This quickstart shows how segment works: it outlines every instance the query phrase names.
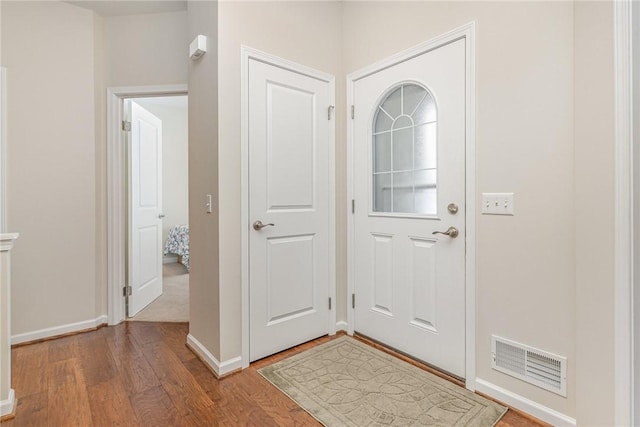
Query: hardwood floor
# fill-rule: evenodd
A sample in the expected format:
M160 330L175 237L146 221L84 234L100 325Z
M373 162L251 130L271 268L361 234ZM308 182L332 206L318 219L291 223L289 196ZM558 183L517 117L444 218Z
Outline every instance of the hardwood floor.
M257 369L324 342L333 338L324 337L254 363L249 369L218 380L185 345L189 325L180 323L125 322L117 326L101 328L95 331L12 349L12 383L18 398L18 405L15 418L1 423L5 427L32 426L248 426L319 426L318 422L259 375ZM510 410L497 425L501 427L541 426L545 425L514 411Z

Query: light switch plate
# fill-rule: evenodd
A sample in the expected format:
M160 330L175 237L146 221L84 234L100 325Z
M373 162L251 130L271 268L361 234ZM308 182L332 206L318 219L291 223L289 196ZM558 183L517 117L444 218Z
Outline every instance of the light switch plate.
M514 216L514 193L482 193L482 215L507 215Z
M206 209L206 213L210 214L211 213L213 212L212 196L211 194L207 194L206 197L206 205L205 203Z

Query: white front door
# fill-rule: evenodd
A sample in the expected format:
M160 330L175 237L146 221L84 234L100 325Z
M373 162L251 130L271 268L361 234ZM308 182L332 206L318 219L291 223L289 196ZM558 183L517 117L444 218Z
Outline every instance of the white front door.
M354 188L355 202L354 231L355 331L365 335L460 377L465 375L465 41L461 39L354 81ZM450 235L436 234L450 229Z
M162 258L162 121L134 102L130 101L131 125L129 160L129 230L128 275L131 292L128 301L128 316L133 316L161 295L163 291Z
M330 163L330 123L328 113L333 88L330 82L249 58L248 76L249 215L249 249L250 360L253 361L329 333L330 249L329 245L330 201L329 177Z

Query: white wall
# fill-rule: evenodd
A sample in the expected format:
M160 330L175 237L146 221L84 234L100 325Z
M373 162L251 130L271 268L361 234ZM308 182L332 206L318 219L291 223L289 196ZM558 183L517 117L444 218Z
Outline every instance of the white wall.
M9 391L11 387L10 344L10 331L4 326L0 327L0 401L8 399ZM5 259L8 255L0 252L0 306L3 312L0 316L3 324L10 324L9 310L10 304L8 300L9 291L9 261ZM5 212L4 161L5 161L3 149L4 140L3 136L5 124L4 121L4 105L0 106L0 193L0 233L6 232L4 221ZM0 31L0 67L5 66L2 57L2 31ZM0 26L2 22L2 2L0 2ZM0 89L0 102L2 102L4 87Z
M105 62L106 66L105 81L107 87L115 86L155 85L162 84L184 84L187 80L188 49L187 26L187 12L164 13L105 17L104 23Z
M611 228L614 223L614 81L613 2L576 2L574 6L575 74L575 184L576 274L576 382L577 418L579 424L597 426L614 425L614 369L616 361L614 351L614 238Z
M163 204L162 211L165 216L163 220L163 243L167 239L169 231L173 226L188 224L188 120L187 97L181 96L168 103L161 102L172 98L139 98L134 101L162 120L162 172Z
M96 318L96 228L95 201L96 195L94 73L94 17L92 12L61 2L2 2L2 49L3 61L10 71L8 107L8 155L11 160L8 166L8 228L20 231L22 244L13 251L12 328L13 335Z
M220 326L221 297L219 290L219 227L219 210L222 202L218 196L218 61L218 2L188 1L188 33L191 40L198 34L206 35L208 42L208 51L199 61L189 61L189 183L190 263L190 335L200 342L215 357L220 360ZM211 194L214 204L213 212L208 215L204 206L206 194ZM224 105L225 109L233 107Z
M220 307L221 361L241 355L241 301L240 230L240 75L241 71L240 48L243 44L334 75L338 78L336 92L336 115L341 121L344 114L344 79L342 75L340 48L342 41L341 13L342 5L337 2L220 2L219 7L219 120L219 154L220 260L220 301L224 302ZM338 134L335 145L341 148L344 144L343 134ZM343 190L345 183L344 179L339 179L336 187ZM339 298L341 308L345 306L345 294ZM338 229L338 235L344 235L344 227ZM344 164L344 159L338 159L338 165ZM340 206L345 204L338 198Z
M9 116L8 155L11 159L8 169L8 226L22 233L20 250L14 253L13 272L13 335L33 332L45 328L56 328L78 322L91 321L107 313L106 166L106 87L115 86L185 84L187 80L188 49L185 12L100 18L89 10L58 1L13 2L1 1L2 63L14 74L9 81Z
M7 124L6 113L6 85L6 69L0 65L0 233L7 232L6 227L6 179L5 175L6 163L6 128Z
M4 165L6 161L4 151L4 130L6 126L4 122L4 106L0 104L0 194L0 232L7 232L6 228L6 206L5 208L6 203ZM2 31L0 31L0 67L4 67L4 64L2 60ZM0 88L0 103L4 96L3 92L4 88ZM0 2L0 24L2 21L2 2ZM2 78L1 74L0 78Z
M0 66L4 66L4 63L2 59L2 33L0 30ZM2 2L0 2L0 24L2 21Z
M107 313L107 247L106 243L107 229L106 175L106 148L104 144L106 137L106 102L104 48L104 18L94 14L94 50L93 54L95 83L94 88L95 142L96 147L95 156L96 177L95 182L95 217L96 221L95 234L96 261L95 276L96 297L95 304L96 313L103 315Z

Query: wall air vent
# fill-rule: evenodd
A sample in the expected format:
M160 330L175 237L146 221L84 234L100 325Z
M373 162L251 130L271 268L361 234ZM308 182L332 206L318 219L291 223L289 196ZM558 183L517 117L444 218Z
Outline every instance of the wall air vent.
M492 335L492 368L499 371L565 397L567 393L566 386L566 367L567 361L566 357L559 356Z

